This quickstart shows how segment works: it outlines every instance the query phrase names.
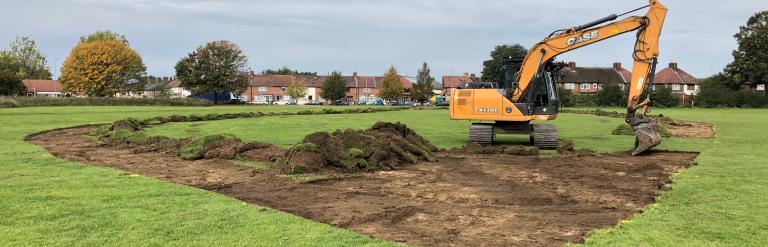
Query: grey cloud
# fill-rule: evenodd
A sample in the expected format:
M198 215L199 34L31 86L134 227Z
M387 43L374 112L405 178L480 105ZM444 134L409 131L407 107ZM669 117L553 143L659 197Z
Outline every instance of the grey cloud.
M430 63L436 76L466 72L479 73L483 61L493 46L504 43L520 43L529 47L553 30L581 24L604 16L646 4L643 0L548 1L482 1L438 0L413 1L403 0L376 1L366 0L337 0L321 1L299 0L265 1L161 0L26 0L3 4L17 10L0 17L1 23L14 23L0 27L0 46L4 46L18 35L25 35L36 39L54 67L60 64L80 36L101 29L111 29L127 35L132 46L142 54L151 74L172 75L174 62L198 46L210 40L228 39L240 44L250 57L252 69L257 70L285 65L303 70L326 72L339 69L350 74L353 70L368 74L382 74L388 65L395 65L403 74L413 74L423 60ZM715 0L697 1L667 0L670 11L662 39L662 62L676 61L692 74L702 77L718 72L731 59L730 52L735 46L732 36L751 14L767 7L764 1L741 1L727 5ZM627 35L604 43L560 56L560 60L575 61L584 66L608 66L615 60L629 65L633 36Z

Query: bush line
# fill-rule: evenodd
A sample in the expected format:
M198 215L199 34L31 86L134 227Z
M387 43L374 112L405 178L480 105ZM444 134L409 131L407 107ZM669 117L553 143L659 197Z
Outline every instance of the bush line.
M28 107L45 106L208 106L212 105L210 101L201 99L183 98L114 98L92 97L6 97L0 97L0 108Z

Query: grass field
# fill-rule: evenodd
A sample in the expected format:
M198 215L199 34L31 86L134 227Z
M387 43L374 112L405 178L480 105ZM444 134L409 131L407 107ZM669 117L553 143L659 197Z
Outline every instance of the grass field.
M216 113L254 111L299 111L304 107L283 107L224 106L220 107L44 107L0 109L0 199L0 245L261 245L265 246L346 245L390 245L352 232L309 221L287 214L251 205L206 191L128 174L112 169L93 167L54 158L43 149L23 141L25 135L47 129L92 123L103 123L127 117L145 118L159 115ZM685 170L677 175L671 191L662 193L658 203L617 227L598 231L588 237L587 244L598 246L662 246L677 245L700 246L758 246L768 242L768 184L763 182L768 173L762 153L768 134L760 128L768 119L768 110L710 109L665 109L657 112L675 118L710 122L715 124L717 135L715 139L667 138L659 149L702 151L697 166ZM148 133L179 137L215 133L232 133L243 139L268 141L283 146L295 143L312 131L342 128L367 128L377 121L402 121L441 147L459 146L465 142L468 123L448 121L446 110L420 110L361 114L285 116L206 122L168 124L148 129ZM631 149L633 136L610 136L610 130L622 123L622 119L562 113L556 123L562 138L573 139L577 147L606 152ZM504 137L507 142L523 141L528 138Z

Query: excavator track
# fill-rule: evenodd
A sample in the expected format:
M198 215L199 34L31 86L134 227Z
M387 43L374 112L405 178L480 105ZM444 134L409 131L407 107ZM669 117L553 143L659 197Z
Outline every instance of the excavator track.
M554 125L546 124L532 124L532 132L530 136L533 145L541 149L556 149L558 145L558 134L557 130Z
M469 140L471 143L475 143L483 145L491 145L494 141L495 137L494 128L492 124L472 123L470 127L469 136Z

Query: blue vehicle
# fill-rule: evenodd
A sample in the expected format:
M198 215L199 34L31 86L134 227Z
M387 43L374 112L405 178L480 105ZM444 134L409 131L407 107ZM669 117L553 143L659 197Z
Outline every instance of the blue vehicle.
M383 106L385 105L383 101L379 100L377 101L373 101L368 103L367 105L374 106Z

